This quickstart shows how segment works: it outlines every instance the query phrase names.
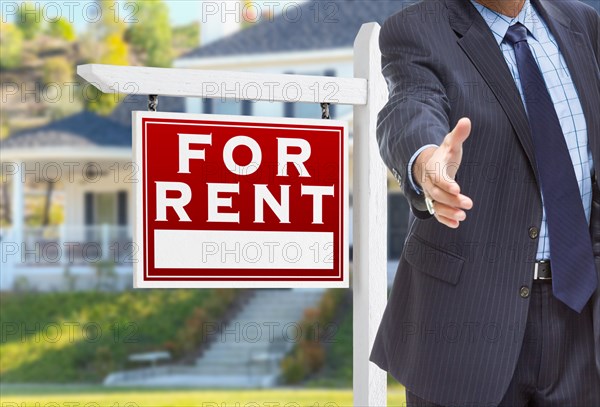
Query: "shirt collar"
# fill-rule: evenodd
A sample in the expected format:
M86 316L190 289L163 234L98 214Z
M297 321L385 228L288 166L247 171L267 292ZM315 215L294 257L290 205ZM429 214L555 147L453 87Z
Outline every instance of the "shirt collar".
M502 14L488 8L474 0L470 0L483 18L493 33L498 45L501 44L508 29L512 25L518 22L524 25L528 30L530 35L535 39L540 39L539 31L542 27L540 25L540 17L531 4L530 0L526 0L521 10L517 16L513 18Z

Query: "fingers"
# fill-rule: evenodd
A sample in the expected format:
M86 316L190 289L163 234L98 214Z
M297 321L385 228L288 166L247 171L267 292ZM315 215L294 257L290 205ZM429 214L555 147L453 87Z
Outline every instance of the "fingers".
M456 229L460 224L460 222L443 216L436 213L434 216L438 221L439 222L451 228Z
M455 195L460 195L460 186L452 179L442 171L428 171L426 174L427 180L431 187L432 188L437 188L450 194Z
M468 197L462 194L456 194L450 193L435 185L431 186L427 192L428 196L435 201L453 208L460 208L468 210L472 208L473 204L472 200Z
M435 214L444 218L448 220L452 220L454 222L458 222L466 220L466 212L458 208L441 203L435 200L434 205Z
M457 149L459 149L469 136L471 131L471 123L470 119L466 118L461 118L457 123L454 129L445 137L444 142L451 151Z

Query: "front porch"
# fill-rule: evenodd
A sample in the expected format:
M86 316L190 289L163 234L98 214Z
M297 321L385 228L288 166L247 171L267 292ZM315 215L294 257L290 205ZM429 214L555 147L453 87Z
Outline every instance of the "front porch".
M5 229L0 232L2 242L0 252L2 260L2 271L0 275L0 290L29 291L27 290L54 291L89 289L100 289L117 290L130 288L132 284L132 270L135 252L129 226L103 224L90 226L71 226L65 225L41 227L24 227L22 231L23 240L18 244L11 229Z
M10 137L3 143L1 203L3 208L0 226L0 290L32 290L120 289L132 287L132 270L135 253L132 242L133 187L136 174L131 162L130 129L101 118L92 117L87 113L52 124L51 129L43 128L31 130ZM93 134L84 133L91 131L83 122L92 125Z

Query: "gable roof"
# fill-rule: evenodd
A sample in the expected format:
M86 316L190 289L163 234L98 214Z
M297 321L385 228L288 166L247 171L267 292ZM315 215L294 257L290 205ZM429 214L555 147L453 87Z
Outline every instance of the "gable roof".
M311 0L298 5L299 11L290 10L287 18L280 13L269 20L264 20L250 27L191 51L179 57L178 60L201 58L220 57L300 51L312 51L352 47L356 36L362 24L375 21L381 24L391 15L409 5L417 2L417 0ZM600 13L600 0L579 0L593 7Z
M110 119L88 111L83 111L64 118L36 128L22 130L10 136L2 142L2 149L52 148L68 146L73 147L88 147L92 146L105 147L131 147L131 129Z
M132 116L131 112L135 110L147 111L147 95L132 94L127 96L115 109L109 116L101 116L89 111L83 111L39 127L21 130L2 141L2 148L11 149L73 147L132 147L132 135L131 124ZM162 96L159 98L158 111L184 112L185 102L183 98Z
M298 11L291 7L286 16L282 14L275 15L271 20L264 20L248 28L221 39L195 49L179 57L179 60L210 57L216 57L311 50L310 51L351 47L362 24L367 22L376 21L382 24L385 19L405 6L416 2L416 0L313 0L297 5Z

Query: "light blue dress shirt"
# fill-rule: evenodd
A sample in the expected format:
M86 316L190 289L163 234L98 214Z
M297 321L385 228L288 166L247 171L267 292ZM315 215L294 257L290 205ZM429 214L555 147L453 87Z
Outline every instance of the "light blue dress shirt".
M593 168L593 162L591 152L588 147L587 128L580 101L567 66L554 37L541 17L527 0L519 14L513 18L503 15L472 0L470 0L489 26L504 56L524 104L525 104L513 47L503 40L509 27L518 22L524 25L528 30L528 43L542 73L552 100L554 104L569 151L576 175L586 217L589 224L591 210L592 188L591 176ZM537 260L550 259L550 250L545 209L542 219L537 256ZM422 193L412 178L412 164L420 152L431 145L425 145L415 153L408 164L409 181L416 192Z

